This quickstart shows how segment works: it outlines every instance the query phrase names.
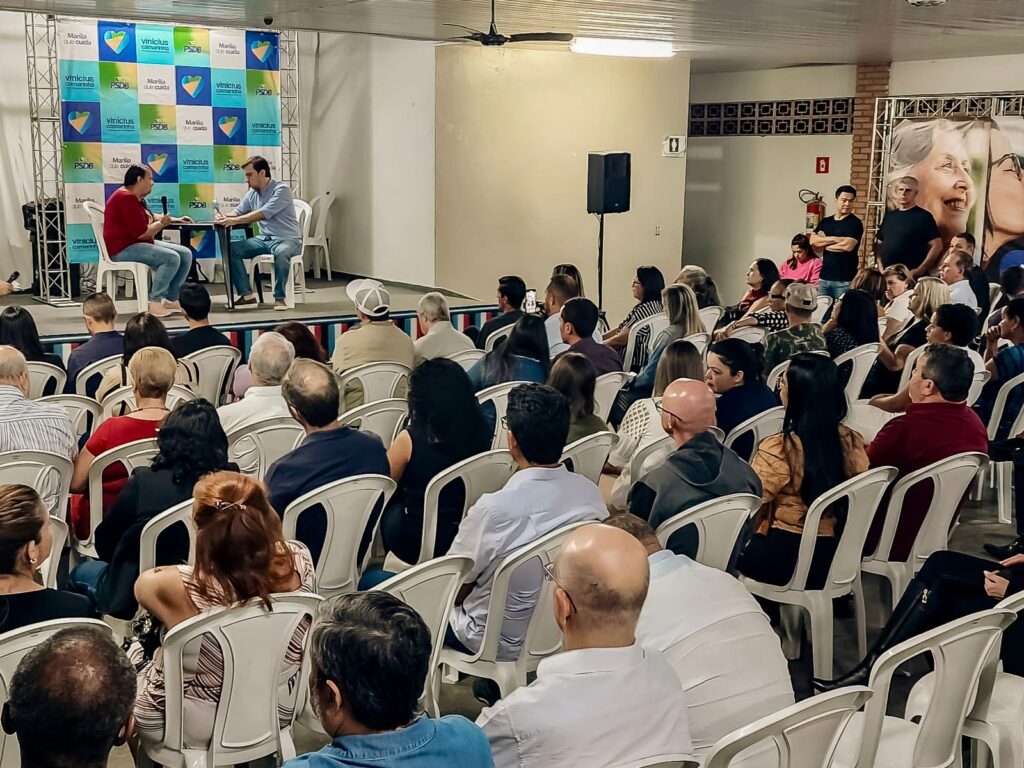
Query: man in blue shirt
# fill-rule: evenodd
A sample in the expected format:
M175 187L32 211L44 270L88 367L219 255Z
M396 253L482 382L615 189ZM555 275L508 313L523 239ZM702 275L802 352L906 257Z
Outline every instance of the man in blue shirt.
M252 290L243 259L250 259L262 254L272 254L274 258L274 288L275 310L285 311L285 288L289 279L291 258L302 253L302 234L290 189L285 183L272 179L269 162L261 156L253 156L246 161L243 168L249 189L236 209L227 217L215 212L216 221L236 226L260 222L260 235L231 245L231 276L233 285L241 298L234 303L239 307L256 307L258 302Z
M287 761L282 768L365 768L415 766L419 768L494 768L487 738L479 728L462 716L451 715L436 719L415 716L424 687L431 657L431 632L416 611L388 592L372 591L341 595L322 604L312 632L311 650L310 696L321 723L333 742L319 751Z
M77 376L84 367L103 359L116 355L122 355L124 350L123 334L115 330L116 308L114 302L107 293L92 293L84 300L82 309L85 326L91 337L88 341L73 350L68 358L67 367L67 377L64 389L65 393L74 394ZM86 396L93 397L100 383L101 375L97 373L86 386Z

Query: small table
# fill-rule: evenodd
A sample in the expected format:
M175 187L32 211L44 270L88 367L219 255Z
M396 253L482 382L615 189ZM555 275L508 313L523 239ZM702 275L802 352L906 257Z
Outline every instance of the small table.
M232 225L209 221L196 221L192 222L174 222L163 229L180 231L184 245L191 239L192 231L203 230L211 230L215 232L219 241L226 291L226 299L227 309L232 311L235 307L234 292L231 270L231 233L235 226L243 227L248 238L254 237L254 230L252 224L242 225ZM254 261L253 283L261 304L263 298L258 261Z

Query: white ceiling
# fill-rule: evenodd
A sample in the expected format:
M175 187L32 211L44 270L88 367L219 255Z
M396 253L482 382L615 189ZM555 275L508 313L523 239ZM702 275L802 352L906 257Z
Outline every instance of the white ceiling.
M678 51L694 60L694 71L722 71L819 63L851 63L990 55L1024 52L1024 3L1019 0L950 0L944 7L914 8L904 0L498 0L498 27L500 32L566 31L580 36L619 37L671 40ZM437 41L458 33L442 25L449 21L485 30L489 15L489 0L0 0L0 8L54 12L58 14L192 22L212 25L260 27L269 15L275 27L365 33Z

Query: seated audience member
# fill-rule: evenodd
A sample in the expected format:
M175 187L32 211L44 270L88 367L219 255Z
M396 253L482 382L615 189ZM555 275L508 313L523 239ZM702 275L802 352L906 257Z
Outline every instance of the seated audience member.
M560 331L562 341L568 345L568 351L583 354L593 364L597 377L611 372L622 371L622 359L614 349L600 341L600 335L596 330L599 318L599 311L592 301L582 297L567 300L562 307L560 315L561 322Z
M830 357L834 359L863 345L879 342L877 304L868 293L861 289L851 288L839 298L833 306L832 318L823 326L827 350ZM846 362L839 368L839 382L842 387L846 386L853 371L853 362Z
M300 322L290 321L277 326L272 330L283 337L292 344L294 351L294 358L310 359L323 364L329 364L329 359L323 347L306 325ZM243 364L236 369L232 389L236 401L242 399L252 385L252 376L249 364ZM250 349L250 358L252 353Z
M513 381L542 382L546 380L550 367L550 360L544 323L539 317L523 315L514 325L507 339L489 352L469 370L469 377L476 392L495 385Z
M378 436L341 425L338 419L339 393L337 379L327 366L308 360L297 360L290 366L281 386L281 392L292 416L304 429L306 436L298 446L272 464L265 479L273 508L281 518L290 504L304 494L335 481L361 474L390 475L389 462L382 442ZM314 562L318 562L326 534L326 514L321 506L304 511L297 521L296 537L308 547Z
M649 570L644 547L626 532L605 525L586 525L570 534L561 547L553 565L545 566L546 577L554 581L554 615L563 636L563 651L541 661L535 681L482 712L477 720L490 742L496 768L536 768L559 765L598 766L620 765L658 754L691 752L691 743L682 684L659 651L641 645L636 636L637 623L648 592Z
M569 406L564 397L545 385L531 383L515 387L509 394L506 415L509 448L518 470L500 491L481 496L462 521L448 554L470 557L474 563L457 598L444 643L454 648L471 652L478 650L486 622L494 573L504 557L550 532L571 523L604 519L608 513L597 486L583 476L569 472L560 462L570 425ZM536 579L522 578L510 589L503 619L503 629L497 655L499 660L511 660L518 657L540 586L540 574Z
M909 383L909 401L905 414L888 421L867 448L871 466L896 466L900 477L956 454L973 451L985 454L988 448L987 431L979 418L966 404L974 373L974 365L966 351L947 344L930 343L918 359ZM923 483L909 490L904 500L892 549L877 555L892 560L904 560L908 557L932 498L931 483ZM883 505L874 517L865 548L866 554L874 552L882 533L886 509ZM970 312L964 305L943 305L960 308Z
M748 314L733 321L718 329L713 336L717 341L730 337L734 331L746 327L759 327L770 333L788 328L789 323L785 308L786 289L796 281L790 279L780 279L773 284L768 294L768 304L766 308Z
M89 538L91 513L88 492L90 470L96 458L107 451L135 441L156 438L161 425L167 415L166 398L176 376L176 361L168 351L159 347L147 347L136 352L129 363L136 408L128 414L107 419L97 426L75 459L70 489L76 496L72 497L70 522L78 537L84 540ZM95 512L102 519L112 507L129 476L124 464L116 463L104 468L102 479L102 509Z
M992 378L986 385L986 396L975 406L983 419L990 420L996 394L1001 386L1011 379L1024 372L1024 299L1012 299L1002 310L1002 319L998 326L988 329L986 336L985 365ZM996 430L996 440L1002 440L1018 436L1008 434L1024 403L1024 387L1018 386L1010 392L1005 405L1002 419ZM999 344L1001 340L1011 341L1011 346L1000 349Z
M913 289L915 282L908 268L901 264L894 264L883 272L886 287L884 311L887 322L882 338L887 339L897 332L903 329L915 317L909 306L914 293Z
M551 275L551 279L559 275L564 275L573 280L576 286L576 297L585 297L584 285L580 271L574 264L568 263L556 265L553 269Z
M726 308L721 322L732 322L752 312L758 312L768 307L768 291L780 278L777 266L771 259L758 259L751 263L746 274L746 284L747 290L740 302Z
M1018 298L1024 298L1024 267L1013 265L1004 270L999 278L1000 294L993 306L991 312L988 316L985 329L999 325L1002 318L1002 308L1006 306L1011 299Z
M795 568L807 510L818 497L851 477L868 470L869 462L861 435L842 424L847 412L846 398L839 384L837 366L829 359L818 354L802 353L795 356L782 379L781 398L786 410L782 433L768 437L759 445L751 466L761 479L763 505L755 520L757 531L740 557L737 567L741 574L764 583L782 585L788 582ZM807 588L822 589L837 546L836 529L841 521L830 511L820 519Z
M208 290L202 283L184 283L180 292L180 304L189 328L187 332L172 339L172 345L175 353L179 358L210 347L231 346L230 339L210 324L209 317L212 303Z
M101 402L109 394L121 387L133 385L128 365L132 357L138 350L148 347L157 347L165 349L177 359L165 326L159 318L147 313L139 313L130 318L126 325L124 340L124 350L121 360L107 369L96 391L96 399ZM175 383L188 386L191 382L191 373L186 365L178 364Z
M882 340L881 350L869 373L860 397L869 398L879 394L891 394L896 392L906 360L911 351L925 344L927 340L927 329L935 311L941 305L950 303L948 288L940 279L926 276L917 280L909 305L915 321L894 336Z
M6 345L18 349L28 362L38 362L51 364L65 371L64 363L59 355L48 353L43 348L35 322L29 311L23 307L12 306L4 308L0 315L0 345ZM56 384L55 380L50 380L41 395L46 396L55 394Z
M628 501L630 512L646 521L655 529L675 515L705 501L727 495L739 493L761 494L761 484L753 469L731 449L724 446L709 430L715 420L715 397L703 380L679 379L668 386L659 406L662 430L671 437L675 447L662 464L638 478L630 491ZM675 552L696 552L695 532L684 529L673 535L670 547Z
M791 256L779 266L779 277L815 284L819 283L822 261L817 255L807 235L801 232L791 239Z
M52 535L50 516L36 491L26 485L0 485L0 593L7 608L6 615L0 619L0 632L8 632L28 625L60 618L84 618L92 615L88 601L79 595L43 587L37 580L39 570L51 555ZM58 563L50 563L51 567L56 568Z
M419 299L417 311L418 322L424 334L414 341L414 362L417 366L426 360L441 357L449 357L460 352L475 348L473 342L464 334L456 330L451 323L448 303L444 295L438 292L429 292Z
M524 315L522 309L526 293L526 282L519 276L504 276L499 278L496 294L497 304L500 311L498 315L484 323L477 336L476 345L477 349L484 349L487 339L493 332L514 324Z
M421 362L410 376L408 425L396 437L387 452L391 475L398 487L381 520L381 533L385 549L406 563L413 564L418 561L423 531L425 494L427 486L436 475L470 456L489 450L493 433L483 416L466 373L457 363L442 357ZM460 483L453 483L440 495L433 556L446 555L460 523L465 500L465 490Z
M662 301L664 312L670 323L656 336L649 358L637 376L622 387L613 406L610 419L613 424L620 424L627 410L636 400L650 397L660 357L669 344L679 339L684 339L692 335L705 332L698 310L695 296L689 286L673 284L662 291Z
M953 237L950 243L950 249L959 251L969 257L970 263L964 274L977 302L978 317L987 318L992 308L989 280L985 271L979 264L976 256L977 246L976 238L970 232L964 231Z
M549 348L550 356L552 360L569 349L569 344L563 341L561 331L561 310L567 301L578 296L578 288L573 279L563 274L553 276L546 289L544 303L544 307L547 313L545 320L545 327ZM600 336L597 336L596 341L600 342Z
M89 340L72 350L69 356L67 368L68 377L64 389L65 393L75 393L75 381L80 371L91 364L110 357L124 354L124 338L122 333L114 329L114 322L117 314L114 302L107 293L93 293L86 297L82 306L84 324L90 336ZM90 397L94 396L100 380L98 375L93 381L88 383L85 394Z
M653 266L643 266L638 268L632 283L632 293L637 302L619 325L603 335L604 342L624 355L632 326L641 321L659 314L663 312L662 293L665 287L664 277L659 269ZM635 346L631 360L624 361L623 368L628 371L639 372L647 362L649 352L650 328L642 328L637 332Z
M553 364L547 384L568 399L570 406L570 430L566 441L567 445L590 435L610 430L608 426L595 412L596 405L594 397L596 378L593 367L584 355L576 353L566 353Z
M634 480L631 475L631 464L636 453L665 437L657 407L668 385L678 379L700 379L703 375L703 363L700 354L691 342L680 339L670 344L660 359L651 398L635 401L627 412L618 429L618 440L609 455L604 472L615 477L609 500L610 507L624 512L627 505L627 496ZM669 453L657 451L645 461L642 469L646 471L660 464Z
M642 646L663 652L683 684L693 756L704 759L714 744L724 735L795 703L787 662L769 620L747 589L733 576L662 548L651 526L631 513L610 516L604 523L629 533L646 548L650 571L650 582L635 634ZM743 761L732 763L750 768L774 768L778 765L774 747L766 744L767 749L757 749L758 760L749 752L743 753ZM683 642L691 649L684 655L670 653Z
M191 498L196 482L206 474L222 470L237 471L237 466L227 460L227 440L213 407L205 399L181 402L165 419L157 434L158 452L150 467L137 467L128 478L109 512L96 530L95 544L99 559L84 562L71 571L70 588L91 598L97 612L130 620L137 608L133 587L139 575L141 533L146 524L159 514ZM177 565L188 561L190 545L184 526L174 526L162 534L157 540L156 559L157 565Z
M979 309L978 301L967 277L968 271L974 266L973 258L969 255L951 247L948 253L944 258L939 269L939 277L949 287L950 299L951 303L965 304L973 310Z
M0 452L21 451L45 451L73 460L77 449L77 440L68 413L62 406L28 399L29 391L29 378L25 358L18 350L8 346L0 346ZM65 511L57 508L60 491L57 472L49 472L43 481L43 487L40 491L47 509L52 514L63 517Z
M258 601L270 609L272 594L282 592L316 592L315 571L308 550L300 543L283 539L280 519L270 505L262 485L257 480L232 472L217 472L201 478L194 487L193 519L196 531L195 564L148 570L140 575L134 590L140 605L168 630L206 610ZM210 739L224 674L222 649L210 635L200 641L196 654L187 655L182 677L184 702L182 723L184 747L204 750ZM136 724L144 745L163 738L165 713L163 652L160 647L140 672L139 693L135 708ZM279 716L283 725L291 722L293 712L286 702L293 699L302 669L308 621L301 622L292 636L281 668Z
M885 312L884 307L888 300L886 294L887 287L884 275L880 270L872 267L865 267L857 272L850 284L850 289L863 291L869 295L875 303L875 310L878 318L884 317Z
M689 285L696 295L699 310L711 306L722 306L717 286L713 278L701 268L689 265L682 270L674 282Z
M705 381L717 398L716 407L716 425L727 435L737 426L747 420L778 405L778 397L764 384L763 371L763 347L758 344L753 345L741 339L726 339L712 344L708 350ZM745 448L737 447L737 451L742 455L749 455L754 447L750 445Z
M413 343L411 338L393 323L390 317L390 294L380 281L365 279L351 281L346 288L346 292L355 305L360 324L357 328L342 333L337 339L331 362L335 372L342 374L355 367L373 362L396 362L412 368L414 363ZM346 410L351 410L363 404L363 391L361 382L356 381L348 384L343 395ZM403 389L398 396L406 395Z
M150 270L152 278L149 294L148 313L155 317L165 317L175 312L180 312L179 292L189 273L193 260L192 251L185 245L155 240L155 236L171 223L191 222L189 217L172 217L165 213L158 217L149 211L144 201L152 192L154 185L153 171L146 166L133 164L126 169L122 185L106 199L102 234L110 260L117 262L134 262L143 264Z
M453 768L493 768L493 762L485 734L463 716L449 715L436 720L419 714L419 702L429 670L432 645L430 631L416 611L388 592L375 591L341 595L321 604L310 642L311 665L310 694L322 727L333 741L318 751L287 760L283 768L361 768L373 763L390 766L449 766Z
M22 768L105 768L112 748L126 744L133 731L132 713L136 692L136 676L131 662L106 631L96 627L78 626L61 630L35 647L22 659L13 675L2 719L4 731L17 736Z
M807 284L795 283L786 288L786 311L789 325L787 329L769 334L766 339L765 366L764 371L766 375L781 363L801 352L826 351L827 347L820 325L811 319L817 304L817 287Z

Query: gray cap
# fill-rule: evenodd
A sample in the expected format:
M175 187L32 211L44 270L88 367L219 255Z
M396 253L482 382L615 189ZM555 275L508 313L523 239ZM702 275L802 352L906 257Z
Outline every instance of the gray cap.
M795 308L807 311L812 311L817 307L818 290L816 285L805 283L794 283L788 286L786 293L786 304Z

